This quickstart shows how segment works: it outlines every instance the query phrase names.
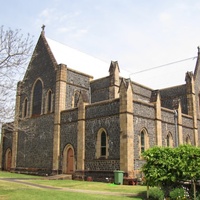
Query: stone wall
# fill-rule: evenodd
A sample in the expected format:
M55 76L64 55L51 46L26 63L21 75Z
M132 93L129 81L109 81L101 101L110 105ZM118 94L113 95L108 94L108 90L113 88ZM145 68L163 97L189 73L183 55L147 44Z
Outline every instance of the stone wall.
M2 166L2 170L4 170L5 166L5 159L6 159L5 157L7 149L11 149L12 152L12 139L13 139L12 135L12 131L9 131L9 130L5 128L3 132L0 134L3 134L2 141L1 141L3 146L2 147L2 164L1 162Z
M90 94L89 88L90 86L90 82L89 82L91 77L90 77L87 75L74 71L70 69L67 69L67 82L66 99L66 109L74 108L73 107L72 102L75 91L79 91L80 92L82 90L86 91L89 98Z
M153 90L149 88L141 85L137 83L133 82L132 81L133 91L133 99L139 101L149 102L150 100L151 95L152 91Z
M66 111L63 111L61 114L61 121L60 142L60 156L61 154L60 162L59 167L60 165L60 171L62 168L62 158L64 149L69 143L74 149L74 155L75 161L77 158L77 135L78 129L77 131L78 123L78 110L77 108Z
M144 163L144 160L141 158L140 153L140 146L139 142L140 134L143 129L146 129L148 136L149 143L148 146L150 147L152 147L156 144L155 135L156 130L155 125L155 120L154 122L155 116L155 109L152 104L148 104L135 101L134 101L133 105L134 115L134 157L134 170L142 169L141 168Z
M92 81L90 85L91 87L91 103L100 102L100 101L109 100L109 91L110 81L110 77L106 77L104 78L98 79L94 81Z
M42 81L43 85L43 92L42 113L44 113L45 109L45 100L46 94L49 89L51 89L53 95L54 93L55 95L55 90L56 70L55 64L52 60L52 58L49 54L47 46L46 46L44 38L40 37L36 48L33 54L32 58L22 82L20 104L20 111L22 111L23 103L25 98L27 97L28 101L28 116L31 117L30 115L31 111L31 107L32 95L31 97L33 85L39 77Z
M182 108L182 113L187 114L188 114L187 101L186 89L186 85L180 85L182 86L178 86L165 89L161 90L160 89L161 101L161 106L165 108L172 109L172 110L174 109L173 105L173 101L176 99L180 99Z
M95 105L91 105L86 107L86 121L85 144L86 155L85 160L85 169L87 170L89 169L94 171L97 170L112 170L119 169L120 144L120 138L119 115L118 116L119 109L119 100L113 100L115 101L110 101L106 103L104 102ZM108 150L109 152L108 159L104 159L102 160L101 158L97 159L96 156L96 147L97 135L98 131L102 128L106 130L109 139Z
M35 171L35 172L39 171L43 169L44 173L50 173L52 168L53 140L53 129L54 131L53 122L53 114L47 114L49 115L45 115L38 117L33 118L26 121L21 121L19 126L25 128L18 132L18 144L17 165L17 169L15 170L20 170Z
M183 130L183 141L184 145L186 142L186 138L189 136L191 141L191 144L194 145L194 139L193 124L193 120L191 116L187 116L183 115L183 124L182 122Z

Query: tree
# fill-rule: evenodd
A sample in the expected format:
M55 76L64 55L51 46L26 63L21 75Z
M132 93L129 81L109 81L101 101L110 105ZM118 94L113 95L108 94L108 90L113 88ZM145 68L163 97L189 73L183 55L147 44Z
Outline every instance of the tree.
M142 169L143 173L144 171L146 181L150 187L151 186L166 185L170 185L175 182L177 181L177 177L176 166L175 160L173 159L175 155L174 149L167 147L154 147L149 149L143 153L143 156L146 161Z
M193 146L189 145L183 145L185 146L180 146L180 147L176 149L176 155L178 156L177 163L177 167L179 167L180 174L179 177L180 180L185 180L183 181L189 180L192 182L194 190L194 199L196 199L196 184L199 179L200 181L200 148L198 147Z
M32 38L28 33L25 37L19 29L13 30L9 29L5 30L5 29L2 25L0 28L0 125L6 122L10 121L14 119L14 113L15 95L17 82L18 82L24 72L24 67L27 62L28 57L29 58L32 51Z
M187 145L182 145L176 148L162 147L154 147L149 149L143 153L143 156L146 161L142 169L145 175L146 181L149 186L160 186L166 189L166 193L169 192L170 188L178 185L184 181L190 181L194 186L194 198L196 193L196 183L200 178L200 148L195 146Z

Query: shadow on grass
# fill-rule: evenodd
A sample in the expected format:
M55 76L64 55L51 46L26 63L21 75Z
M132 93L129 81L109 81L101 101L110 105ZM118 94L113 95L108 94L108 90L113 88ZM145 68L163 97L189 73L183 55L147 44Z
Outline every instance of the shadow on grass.
M138 197L138 200L142 200L140 199L145 200L146 200L146 191L142 192L140 192L132 196L128 196L131 198L137 199Z

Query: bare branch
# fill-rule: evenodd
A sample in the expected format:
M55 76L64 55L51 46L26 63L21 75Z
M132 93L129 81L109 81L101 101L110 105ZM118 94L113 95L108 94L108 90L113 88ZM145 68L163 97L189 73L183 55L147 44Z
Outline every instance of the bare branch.
M6 122L12 121L14 118L14 110L16 89L17 83L22 75L25 71L25 66L32 52L33 46L33 42L32 38L28 33L25 37L19 29L14 30L10 29L5 30L4 26L0 26L0 125ZM11 122L9 126L13 125Z

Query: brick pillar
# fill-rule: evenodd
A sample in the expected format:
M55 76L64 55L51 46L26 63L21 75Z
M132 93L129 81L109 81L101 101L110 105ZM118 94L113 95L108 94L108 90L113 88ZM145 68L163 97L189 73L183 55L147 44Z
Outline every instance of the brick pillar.
M85 168L85 164L84 166L85 160L85 106L88 104L83 101L82 94L80 94L80 96L78 104L78 126L77 143L77 170L83 171Z
M113 62L115 61L111 61L110 68L109 67L110 79L109 95L109 99L119 98L119 74L120 70L119 69L118 63L117 61Z
M198 146L198 135L197 118L196 101L195 97L194 82L194 76L192 72L187 72L186 75L186 79L185 77L186 83L187 96L188 108L188 114L192 116L193 118L193 125L194 141L194 145L197 146Z
M15 171L16 167L17 158L17 154L18 138L18 124L20 113L20 106L21 90L21 82L18 82L17 89L16 97L15 114L14 127L12 141L12 156L11 167L11 171Z
M54 129L53 148L53 164L52 173L54 174L58 174L59 167L60 151L60 115L62 110L65 110L66 102L66 90L67 72L67 66L63 64L59 64L61 65L58 65L56 75L56 85L55 104L54 125Z
M122 170L127 173L128 173L129 176L133 176L134 164L134 147L133 142L134 138L133 127L133 95L131 82L124 79L122 79L119 92L120 92L120 170Z

